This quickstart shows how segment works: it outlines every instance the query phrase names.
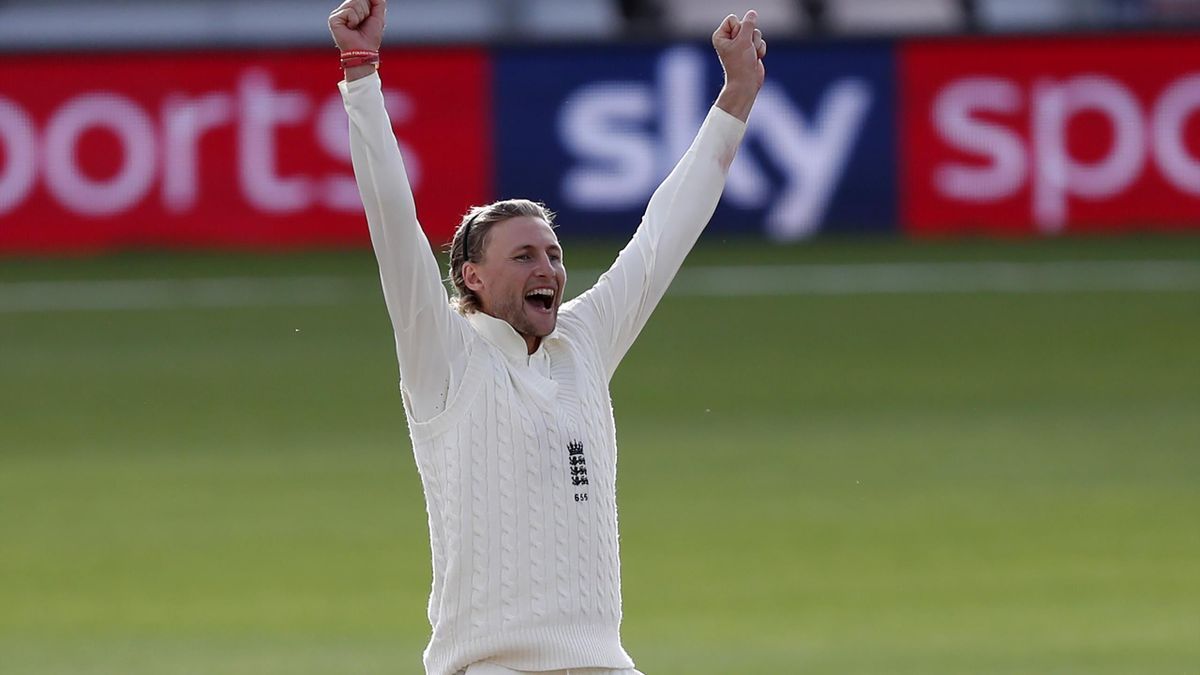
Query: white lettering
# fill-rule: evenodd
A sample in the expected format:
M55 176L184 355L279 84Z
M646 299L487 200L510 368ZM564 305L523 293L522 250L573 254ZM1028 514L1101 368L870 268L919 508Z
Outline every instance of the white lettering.
M659 121L662 138L659 167L660 176L667 175L679 158L685 154L702 123L706 106L704 100L705 62L695 49L683 47L666 50L657 62L658 96L661 113Z
M238 165L241 187L246 198L253 206L270 213L287 213L303 210L311 205L313 198L312 182L305 176L281 177L278 172L275 128L284 125L293 125L307 121L310 109L310 100L305 93L298 91L276 91L268 73L260 69L247 71L239 83L241 120L238 131L239 142Z
M665 176L688 149L703 121L708 104L704 99L706 58L693 48L681 47L667 50L659 60L658 69L660 106L661 110L660 127L663 140L659 158L659 176ZM758 165L753 162L748 153L739 153L729 170L723 198L734 204L747 208L760 208L769 200L770 182ZM650 195L653 185L646 187L645 195Z
M944 89L934 101L934 119L939 136L951 146L968 153L989 158L988 166L978 166L955 163L936 167L933 176L934 185L943 195L969 202L988 202L1003 199L1015 193L1027 179L1026 147L1016 133L1003 126L972 116L978 111L1006 114L1019 113L1022 103L1021 91L1008 80L980 77L972 77L957 81Z
M575 93L564 104L559 116L559 135L568 150L590 161L588 165L571 167L563 178L563 192L567 200L581 207L609 210L643 199L657 178L655 153L658 145L648 133L639 130L647 125L654 110L654 100L647 86L620 82L600 82L588 86Z
M322 176L285 175L280 166L282 128L303 125L319 147L332 158L351 164L346 117L339 94L331 95L314 111L311 96L302 91L276 89L269 73L258 67L243 72L234 91L216 91L202 94L168 93L157 107L157 119L135 101L115 92L95 92L76 97L51 112L41 135L33 119L19 103L0 95L0 215L17 209L30 198L43 174L48 193L64 209L87 216L109 216L136 207L157 185L161 174L160 204L168 214L183 214L194 210L205 186L204 176L227 167L204 167L208 135L224 127L234 135L238 184L250 207L267 213L292 213L320 204L335 211L361 212L362 204L352 171L332 171ZM113 174L100 177L87 173L79 148L94 130L117 139ZM403 125L416 118L415 102L407 93L389 89L384 92L385 105L394 124ZM419 155L398 139L413 189L423 181Z
M351 150L347 132L348 120L340 94L333 94L319 107L316 123L316 137L323 150L332 157L347 163L351 162ZM353 175L343 172L327 174L323 182L323 203L332 210L344 211L362 210L362 201Z
M97 93L80 96L68 102L49 120L46 132L46 182L51 193L67 208L81 215L92 216L110 215L131 208L147 194L155 177L156 153L153 122L137 104L126 98L112 93ZM121 143L123 163L113 177L106 180L93 180L81 171L76 159L77 144L84 132L93 128L102 128L112 132Z
M629 209L643 202L689 147L706 111L705 60L695 48L682 47L665 51L657 66L657 91L637 82L603 82L585 86L569 97L558 114L559 134L566 149L584 162L568 169L563 180L563 196L576 207L609 210ZM782 89L770 81L762 88L746 137L762 139L762 152L783 175L783 184L773 205L771 181L760 162L745 148L730 166L723 198L741 208L768 208L766 216L768 232L777 239L792 240L811 235L820 225L872 103L870 84L856 78L845 78L830 85L810 124ZM644 131L654 122L654 99L659 100L658 139Z
M1200 112L1200 75L1192 75L1174 82L1161 96L1153 113L1152 132L1153 147L1161 170L1169 182L1181 191L1191 195L1200 196L1200 159L1189 154L1185 132L1189 117Z
M6 213L14 209L24 201L34 186L37 175L37 147L36 130L31 119L18 105L6 98L0 96L0 141L3 145L5 162L3 171L0 175L0 214Z
M345 163L351 163L351 150L347 132L348 120L340 94L332 94L318 109L314 132L319 145L328 155ZM342 172L327 174L323 181L322 203L332 210L350 212L362 212L363 204L353 173ZM408 95L396 90L384 89L385 106L393 125L408 122L415 113L415 107ZM418 190L421 178L421 169L418 155L397 138L412 191Z
M196 99L190 99L178 93L168 96L162 107L165 163L163 169L162 203L169 212L177 213L185 211L195 205L199 190L199 140L206 132L229 122L233 114L233 104L230 95L222 93L212 93Z
M1044 233L1060 233L1066 223L1068 198L1074 196L1099 200L1115 195L1128 187L1141 172L1145 157L1145 141L1140 106L1129 90L1116 81L1100 75L1083 75L1061 83L1043 82L1035 86L1033 101L1033 126L1034 154L1037 168L1033 184L1034 219ZM1094 163L1080 163L1070 156L1066 142L1067 131L1071 118L1085 110L1094 110L1105 115L1113 127L1113 144L1107 155Z
M855 78L844 78L832 84L820 103L812 125L807 124L798 108L792 104L782 89L769 82L762 88L756 105L754 131L770 141L762 143L765 150L786 175L782 194L766 214L767 233L778 240L793 241L813 235L818 230L872 102L870 84Z

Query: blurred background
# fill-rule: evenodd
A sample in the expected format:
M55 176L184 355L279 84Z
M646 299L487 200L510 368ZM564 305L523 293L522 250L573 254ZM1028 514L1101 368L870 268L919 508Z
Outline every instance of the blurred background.
M392 0L381 73L395 130L411 171L423 225L438 251L468 206L514 195L541 199L558 212L573 295L589 286L630 236L652 191L688 145L722 81L706 38L725 15L756 7L769 42L768 75L716 216L613 383L619 438L626 647L647 674L1193 674L1200 670L1200 1L1184 0ZM0 672L4 675L235 675L421 672L430 566L424 505L399 400L393 344L350 166L336 55L325 23L332 1L0 0Z

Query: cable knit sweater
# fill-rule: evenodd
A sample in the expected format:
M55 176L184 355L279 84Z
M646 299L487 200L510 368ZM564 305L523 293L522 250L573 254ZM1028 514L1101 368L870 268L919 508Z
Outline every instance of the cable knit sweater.
M428 509L433 575L428 615L434 633L423 658L429 675L449 675L483 659L519 671L634 667L620 643L621 602L615 481L617 452L608 382L714 211L745 124L714 106L689 151L657 190L634 237L595 286L561 308L556 329L531 356L522 337L508 323L479 312L463 316L450 308L436 261L418 223L405 168L386 113L378 75L339 85L349 114L352 156L396 341L402 396Z

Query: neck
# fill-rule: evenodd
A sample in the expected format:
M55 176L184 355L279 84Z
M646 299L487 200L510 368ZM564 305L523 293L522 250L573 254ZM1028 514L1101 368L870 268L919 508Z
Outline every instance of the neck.
M532 354L539 348L541 341L541 337L523 334L521 334L527 344L528 354Z

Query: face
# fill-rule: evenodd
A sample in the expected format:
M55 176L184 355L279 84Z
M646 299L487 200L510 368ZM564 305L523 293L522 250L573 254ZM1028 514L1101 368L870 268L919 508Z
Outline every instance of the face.
M526 339L531 351L539 344L541 338L551 333L554 329L566 282L566 276L561 247L553 230L546 221L535 217L516 217L496 224L488 230L482 260L464 263L463 274L466 285L479 296L481 309L489 315L505 320Z

